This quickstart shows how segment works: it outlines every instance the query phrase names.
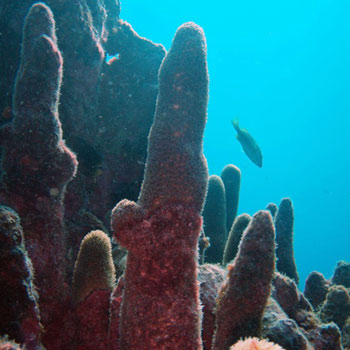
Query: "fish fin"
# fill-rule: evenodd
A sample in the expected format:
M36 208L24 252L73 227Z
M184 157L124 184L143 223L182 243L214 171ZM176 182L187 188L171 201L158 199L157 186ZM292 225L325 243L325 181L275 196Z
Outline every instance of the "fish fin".
M232 120L231 122L233 126L236 130L238 132L240 131L239 122L239 120L237 119Z

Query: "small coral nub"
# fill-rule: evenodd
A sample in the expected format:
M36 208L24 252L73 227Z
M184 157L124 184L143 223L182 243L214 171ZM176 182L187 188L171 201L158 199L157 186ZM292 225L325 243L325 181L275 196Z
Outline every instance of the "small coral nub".
M115 281L115 270L111 253L111 245L109 237L102 231L96 230L86 235L81 244L80 249L74 270L73 283L73 290L74 298L76 302L83 300L87 296L94 290L99 289L113 289Z

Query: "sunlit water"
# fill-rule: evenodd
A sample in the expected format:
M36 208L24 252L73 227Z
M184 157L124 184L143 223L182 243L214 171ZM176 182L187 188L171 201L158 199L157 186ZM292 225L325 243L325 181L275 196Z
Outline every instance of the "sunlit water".
M154 1L126 0L122 2L121 18L130 22L139 34L164 45L168 50L177 27L187 21L193 21L202 26L207 36L210 82L210 99L204 147L209 166L210 174L220 174L223 167L230 162L236 165L243 171L239 212L252 214L272 202L279 204L281 198L289 197L293 200L295 212L295 257L301 279L301 289L308 273L316 269L329 278L338 260L350 260L350 187L349 183L350 161L350 20L350 2L346 0L274 1L214 1L203 7L203 0ZM235 132L230 122L232 118L239 118L241 127L248 129L261 147L264 158L263 168L259 169L246 157L235 137Z

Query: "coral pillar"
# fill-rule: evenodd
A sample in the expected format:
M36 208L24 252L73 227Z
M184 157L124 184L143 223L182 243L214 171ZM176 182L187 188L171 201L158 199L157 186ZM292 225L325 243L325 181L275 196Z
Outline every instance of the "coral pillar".
M297 286L299 282L299 278L295 261L294 257L293 244L293 239L294 215L294 211L293 207L292 202L289 198L283 198L280 204L275 218L276 238L276 244L277 270L282 273L294 280Z
M121 245L128 249L128 253L121 310L120 343L122 350L145 350L180 349L201 350L199 293L197 278L197 245L202 222L200 215L205 198L208 176L206 162L202 152L202 140L206 117L208 89L208 80L206 60L206 44L202 29L192 23L186 23L178 29L169 52L162 64L159 77L159 91L155 119L149 136L148 155L144 179L138 203L123 200L114 209L112 215L112 226L115 236Z
M232 164L228 164L223 168L221 175L225 188L226 203L227 211L226 219L227 225L227 232L229 232L234 221L236 217L238 209L240 188L241 178L241 173L240 169Z
M7 128L3 145L3 174L0 192L0 201L14 208L21 218L28 252L35 270L35 283L38 288L39 294L41 319L45 329L43 340L45 346L52 341L59 339L66 340L57 336L57 329L61 329L67 300L67 287L64 276L65 248L63 238L63 218L64 214L63 199L66 186L75 173L77 162L74 154L66 147L62 137L62 131L58 113L59 95L63 69L63 60L57 45L54 19L51 11L43 2L32 5L25 20L20 64L15 83L13 103L14 120ZM64 345L57 345L59 349Z
M210 240L210 245L205 252L205 262L210 263L221 263L227 237L226 222L226 207L225 188L223 182L219 176L213 175L209 177L209 178L207 195L202 215L203 215L203 225L205 234Z
M265 211L258 211L253 217L247 228L244 232L237 255L232 264L228 266L228 274L227 281L219 293L216 311L216 323L217 327L213 343L212 350L228 350L230 346L243 337L252 336L260 336L262 316L271 290L271 283L275 266L275 256L274 252L275 246L274 235L275 233L271 216L269 212Z
M8 203L17 210L22 219L22 223L26 237L26 245L35 269L36 282L42 293L48 288L56 287L51 284L56 281L62 282L59 278L64 257L63 236L63 196L67 182L72 178L76 167L76 161L75 157L64 144L58 113L59 92L61 83L63 59L56 45L54 20L50 9L41 2L32 6L26 18L23 34L23 43L21 57L21 61L16 80L13 106L14 118L12 125L10 125L4 145L4 155L3 162L4 174L3 179L4 185L0 195L3 202ZM49 277L58 272L52 281Z
M248 225L250 223L251 219L250 215L246 214L241 214L235 219L231 227L226 244L224 251L223 258L223 265L230 263L235 257L237 253L239 246L240 241L244 231Z
M0 279L0 334L7 334L9 338L25 345L27 350L36 350L40 345L40 338L41 330L38 303L38 299L33 282L34 278L31 261L28 256L25 248L23 232L18 215L8 207L0 206L0 264L1 268Z

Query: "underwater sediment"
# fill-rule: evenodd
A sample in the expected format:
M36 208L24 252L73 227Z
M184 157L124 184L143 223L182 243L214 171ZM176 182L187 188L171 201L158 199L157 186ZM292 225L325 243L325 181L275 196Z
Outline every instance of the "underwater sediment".
M139 36L128 23L120 19L120 3L116 0L68 0L40 2L3 0L0 5L0 51L7 54L0 57L0 148L0 349L95 350L154 350L158 349L219 350L240 349L329 350L350 349L350 268L347 262L339 262L332 279L328 280L315 271L309 275L304 294L297 288L298 276L293 253L293 207L290 198L283 199L275 217L266 210L237 216L241 171L229 164L222 175L209 178L203 150L203 135L207 117L208 79L205 36L202 28L193 23L186 23L177 29L170 51ZM204 248L203 257L198 256L198 240ZM208 224L204 236L202 215ZM107 54L115 56L107 61Z

